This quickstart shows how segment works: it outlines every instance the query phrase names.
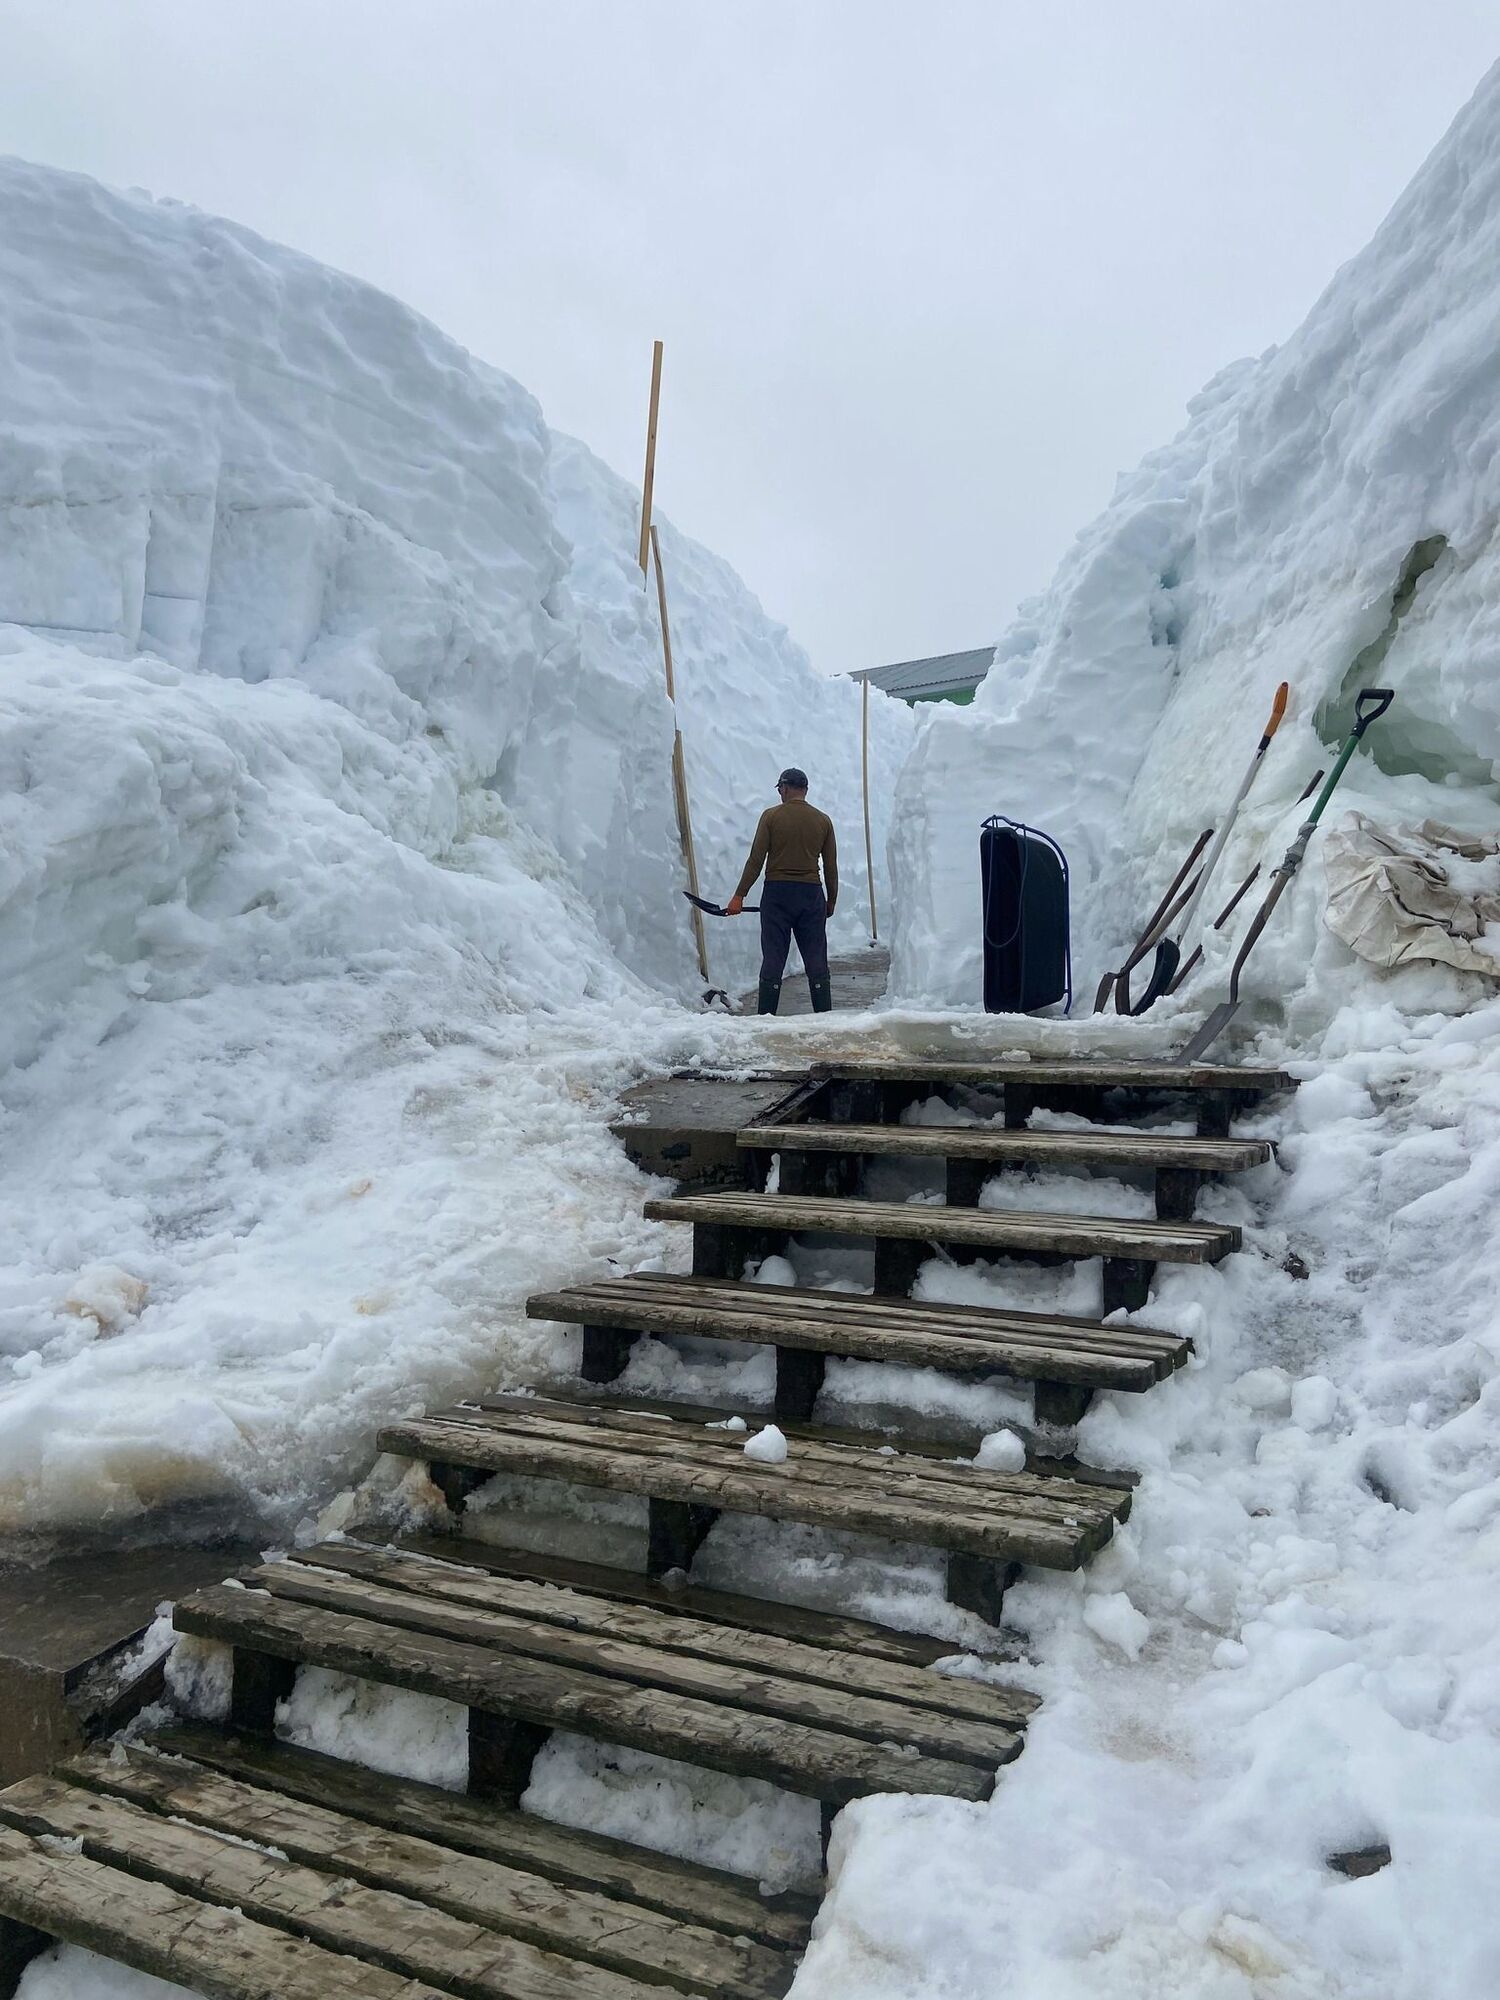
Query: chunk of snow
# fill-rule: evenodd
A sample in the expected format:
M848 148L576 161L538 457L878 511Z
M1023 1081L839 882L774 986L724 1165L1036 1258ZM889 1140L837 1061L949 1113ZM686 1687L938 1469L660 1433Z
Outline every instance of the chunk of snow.
M88 1267L75 1278L63 1302L63 1310L77 1317L90 1317L104 1333L114 1333L142 1311L149 1293L148 1284L117 1265L101 1264Z
M779 1427L773 1424L766 1426L748 1439L743 1448L745 1457L761 1463L778 1464L786 1460L788 1453L787 1439Z
M774 1254L763 1259L753 1275L751 1282L769 1286L795 1286L798 1282L796 1270L786 1257Z
M1001 1429L988 1434L982 1439L974 1459L976 1465L988 1470L1011 1473L1023 1470L1026 1462L1026 1447L1021 1438L1010 1429Z
M1132 1603L1126 1592L1111 1592L1085 1595L1082 1608L1083 1621L1092 1632L1134 1661L1138 1657L1150 1633L1150 1622Z
M1332 1422L1337 1411L1338 1393L1333 1383L1324 1376L1309 1376L1295 1383L1291 1390L1290 1411L1293 1422L1309 1432L1326 1429Z
M1292 1383L1286 1371L1278 1366L1266 1366L1245 1371L1234 1384L1234 1394L1239 1401L1251 1409L1269 1414L1287 1414L1292 1408Z

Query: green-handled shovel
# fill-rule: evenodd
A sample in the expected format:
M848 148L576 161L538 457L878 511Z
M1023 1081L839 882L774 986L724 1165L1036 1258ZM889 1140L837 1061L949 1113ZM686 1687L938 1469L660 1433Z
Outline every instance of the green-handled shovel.
M1198 1061L1229 1025L1239 1008L1239 982L1244 965L1281 896L1300 869L1313 832L1359 742L1368 727L1388 709L1395 697L1392 689L1374 688L1362 690L1356 700L1354 725L1308 816L1277 870L1269 890L1248 931L1232 967L1228 999L1215 1008L1180 1054L1183 1062Z

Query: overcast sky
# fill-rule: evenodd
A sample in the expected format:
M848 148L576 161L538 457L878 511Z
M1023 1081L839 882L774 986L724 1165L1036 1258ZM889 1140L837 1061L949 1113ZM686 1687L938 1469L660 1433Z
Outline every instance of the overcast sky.
M657 504L730 561L830 672L994 639L1128 465L1178 428L1186 399L1221 365L1289 333L1338 264L1360 247L1500 50L1495 0L1022 0L116 0L5 0L0 12L0 149L197 202L387 287L535 391L550 419L638 478L652 337L667 342Z

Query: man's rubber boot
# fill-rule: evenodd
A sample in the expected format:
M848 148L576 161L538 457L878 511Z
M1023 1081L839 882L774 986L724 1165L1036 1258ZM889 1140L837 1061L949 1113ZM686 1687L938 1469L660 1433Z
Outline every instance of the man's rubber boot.
M812 1009L816 1013L831 1011L833 1007L831 988L831 976L826 974L816 978L809 977L809 987Z
M781 983L779 979L772 980L761 976L759 981L757 1013L761 1015L773 1015L777 1013Z

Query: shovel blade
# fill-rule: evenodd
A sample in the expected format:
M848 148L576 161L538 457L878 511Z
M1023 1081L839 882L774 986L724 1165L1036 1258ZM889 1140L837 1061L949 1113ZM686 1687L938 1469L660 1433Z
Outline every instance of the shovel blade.
M1240 1002L1228 999L1213 1010L1196 1033L1180 1052L1178 1060L1192 1063L1200 1059L1231 1023L1238 1011Z

